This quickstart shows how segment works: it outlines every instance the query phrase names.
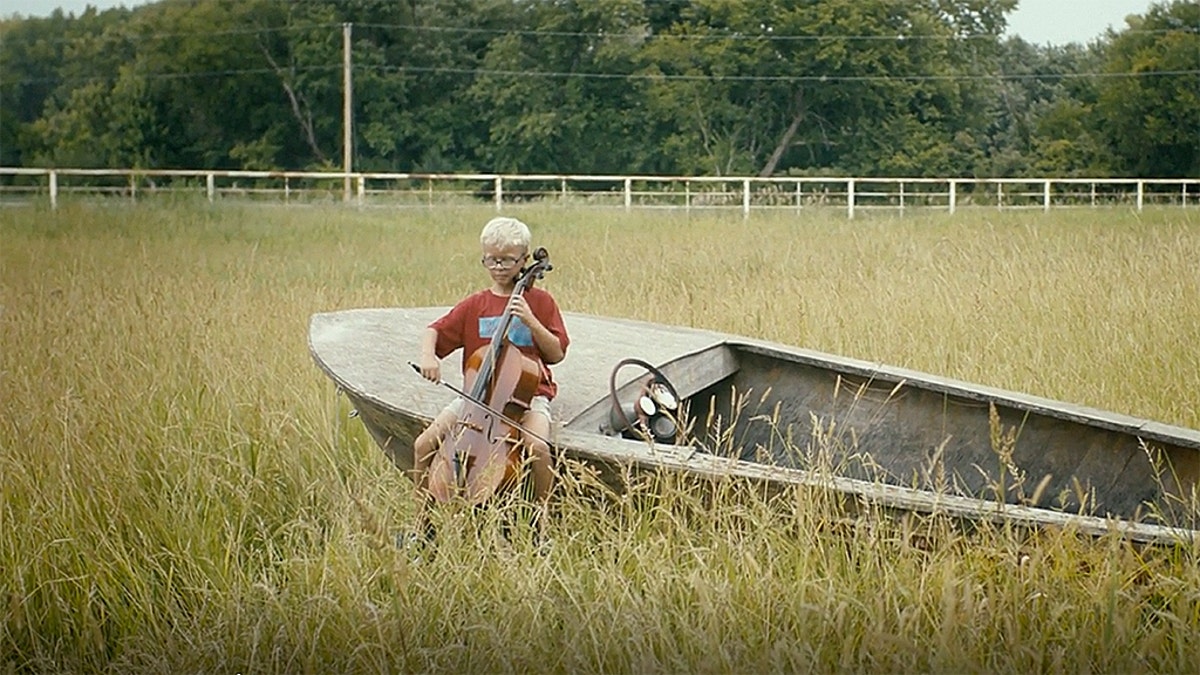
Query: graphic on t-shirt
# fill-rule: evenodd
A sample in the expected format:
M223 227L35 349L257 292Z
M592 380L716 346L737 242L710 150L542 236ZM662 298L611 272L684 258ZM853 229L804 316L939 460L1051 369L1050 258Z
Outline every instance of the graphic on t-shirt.
M530 347L534 345L530 329L517 317L513 317L508 330L508 339L515 345L519 347ZM499 325L500 317L480 317L478 327L480 338L492 338Z

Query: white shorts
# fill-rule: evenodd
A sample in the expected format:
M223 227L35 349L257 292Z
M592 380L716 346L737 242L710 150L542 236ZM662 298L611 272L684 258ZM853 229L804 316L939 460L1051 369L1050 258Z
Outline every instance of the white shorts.
M552 421L550 409L550 401L547 397L540 395L535 395L530 402L529 413L539 413L545 416L548 422ZM461 397L456 398L443 409L443 412L449 411L454 413L456 419L461 417L465 403Z

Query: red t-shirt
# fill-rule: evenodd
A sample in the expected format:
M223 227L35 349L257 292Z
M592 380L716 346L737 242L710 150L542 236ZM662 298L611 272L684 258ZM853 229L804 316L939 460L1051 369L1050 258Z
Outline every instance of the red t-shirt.
M488 288L468 296L429 326L438 332L435 353L440 360L460 347L464 350L464 370L467 356L490 342L509 301L508 296L498 296ZM525 290L524 295L527 304L537 318L559 341L565 353L569 340L557 303L547 291L534 287ZM536 360L542 373L537 393L553 400L558 390L550 371L533 341L530 329L517 317L513 317L507 333L508 338L524 354Z

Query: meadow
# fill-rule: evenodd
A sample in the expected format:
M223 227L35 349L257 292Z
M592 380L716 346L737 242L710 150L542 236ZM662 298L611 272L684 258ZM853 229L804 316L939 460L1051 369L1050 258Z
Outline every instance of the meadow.
M627 496L600 502L584 494L567 465L547 524L553 547L502 537L497 513L444 515L436 552L416 557L393 544L413 519L412 486L379 451L308 355L306 328L312 313L353 307L449 304L486 282L478 263L478 231L494 210L470 206L407 210L221 203L67 204L56 210L13 206L0 216L0 672L1194 672L1200 660L1200 543L1148 547L1054 531L1022 532L996 525L964 530L937 518L841 517L820 494L800 489L767 499L736 483L699 485L667 474L640 481ZM728 331L1197 428L1200 422L1200 210L1083 209L1050 213L977 211L846 220L843 213L709 214L525 206L510 211L528 222L556 265L544 282L565 309Z

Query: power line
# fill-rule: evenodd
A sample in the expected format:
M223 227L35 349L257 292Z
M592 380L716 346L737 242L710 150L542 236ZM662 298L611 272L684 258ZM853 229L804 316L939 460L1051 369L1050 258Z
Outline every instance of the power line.
M230 76L276 74L277 70L273 68L263 67L264 68L233 69L170 73L137 73L137 77L147 80L162 80L199 79ZM69 84L74 85L117 80L119 76L115 75L105 76L58 78L33 78L10 80L0 78L0 86L39 84ZM315 71L342 70L342 66L338 64L289 67L282 69L290 73Z
M665 41L704 42L708 41L811 42L859 41L872 42L943 41L984 41L1003 40L1001 36L990 34L974 34L964 35L950 32L941 34L899 32L882 34L827 33L800 35L783 35L770 31L752 34L740 32L701 34L658 32L556 31L550 30L445 26L423 26L410 24L354 23L355 27L427 33L445 33L469 35L517 36L538 38L547 37ZM113 37L134 42L145 42L186 37L216 37L308 31L320 29L340 30L342 23L308 23L277 26L264 26L208 31L181 31L142 33L124 32L107 28L100 32L86 34L86 37ZM1160 35L1176 32L1198 33L1200 27L1185 27L1149 30L1132 28L1124 30L1119 34ZM9 34L4 42L52 44L70 43L85 35L47 39L14 40Z
M526 37L558 37L612 39L640 39L648 41L663 40L694 41L823 41L875 41L997 39L994 35L986 34L962 36L951 34L906 34L902 33L869 35L863 34L781 35L769 31L761 34L750 34L738 32L719 34L689 34L662 32L591 32L437 26L421 26L406 24L354 24L364 27L405 30L417 32L471 34L504 36L511 35Z
M870 75L848 76L826 75L728 75L576 72L443 67L401 66L356 64L352 69L357 72L370 70L398 74L418 73L455 74L478 76L533 77L557 79L590 79L646 81L773 82L811 83L826 84L899 81L906 82L1020 81L1045 80L1114 79L1160 77L1187 77L1200 76L1200 69L1163 71L1055 73L990 73L935 75ZM247 75L277 74L276 69L266 67L171 73L137 73L138 77L147 80L172 80ZM0 79L3 86L55 83L64 84L82 84L114 80L116 75L57 79L49 77L10 80ZM288 73L342 70L340 64L287 67Z
M816 42L839 41L893 41L902 42L912 40L964 41L969 40L1001 40L1000 36L992 34L975 34L963 35L951 32L939 34L897 32L888 34L844 34L830 33L799 35L783 35L775 33L768 28L767 32L753 34L738 32L719 34L692 34L663 32L651 33L566 31L440 26L421 26L409 24L381 24L355 23L356 27L365 27L406 30L418 32L496 35L517 35L525 37L558 37L624 39L635 38L648 40L711 41L805 41ZM1197 32L1200 27L1146 30L1140 29L1126 29L1120 34L1165 34L1178 31Z
M874 75L852 76L802 75L797 76L713 75L590 73L546 71L476 69L435 67L376 66L362 66L370 69L400 72L424 72L529 77L687 81L783 82L829 83L858 82L906 81L916 82L997 80L1012 81L1044 79L1064 79L1150 77L1157 76L1200 76L1200 70L1170 71L1144 71L1125 73L1064 73L937 75Z
M319 29L336 29L340 31L341 23L316 23L279 26L268 26L208 31L187 31L140 33L111 28L106 28L102 31L81 33L67 37L14 39L12 35L5 35L3 42L9 44L43 44L52 45L73 43L81 39L111 39L125 41L135 44L187 37L214 38L220 37L307 31ZM23 38L27 36L17 36Z
M561 79L594 79L644 81L779 82L834 84L853 82L880 82L897 81L920 82L997 80L1008 81L1101 79L1190 76L1200 75L1200 70L1146 71L1116 73L997 73L838 75L813 74L801 75L743 75L583 72L436 66L400 66L356 64L352 70L397 73L437 73L475 76L530 77ZM898 41L928 39L962 39L952 35L741 35L694 35L666 33L642 36L648 39L712 40L879 40ZM206 38L308 31L342 27L341 23L312 23L200 32L176 32L141 34L104 33L87 36L93 38L109 35L138 42L200 36ZM354 24L366 28L442 33L604 38L629 38L631 34L617 33L495 29L398 24ZM174 80L278 73L277 69L264 67L186 72L141 72L136 75L147 80ZM66 78L47 77L12 80L0 79L3 84L68 84L112 81L115 75ZM341 64L290 66L288 72L308 72L340 69ZM1131 31L1126 32L1168 33L1179 29L1155 31ZM75 38L60 38L56 41L67 42ZM646 65L656 65L651 59Z

